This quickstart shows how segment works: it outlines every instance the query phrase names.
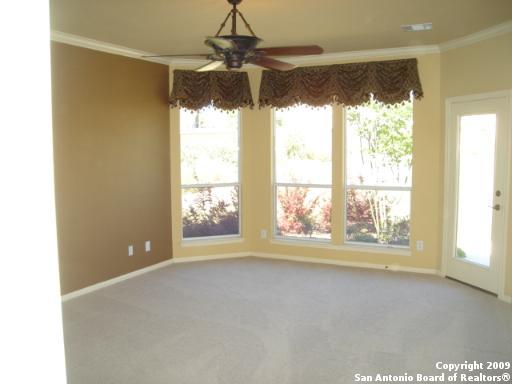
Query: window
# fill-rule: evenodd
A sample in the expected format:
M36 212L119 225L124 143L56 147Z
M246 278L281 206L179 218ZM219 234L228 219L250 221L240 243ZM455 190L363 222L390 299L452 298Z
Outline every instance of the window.
M346 109L345 167L345 202L345 238L346 242L371 243L392 246L409 246L410 238L410 207L412 164L412 101L388 107L373 101L366 105Z
M331 196L332 162L331 156L332 148L332 107L317 109L304 106L299 106L287 109L278 109L274 111L274 169L275 233L276 237L331 239Z
M183 238L196 238L216 236L240 235L239 207L240 194L239 171L239 132L240 120L238 111L226 112L210 107L197 111L180 110L181 167L182 213Z

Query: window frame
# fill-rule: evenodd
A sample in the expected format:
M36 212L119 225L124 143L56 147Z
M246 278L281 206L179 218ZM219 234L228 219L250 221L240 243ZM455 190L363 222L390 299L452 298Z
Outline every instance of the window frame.
M181 242L184 246L196 244L223 243L237 242L242 240L242 184L241 180L242 160L241 154L242 148L242 111L238 110L228 111L224 113L231 113L233 112L238 114L238 119L237 140L238 144L237 159L237 182L227 183L214 183L182 184L181 169L181 149L182 151L181 140L182 135L181 126L181 112L186 108L180 108L179 124L180 150L180 229ZM220 187L236 187L238 190L238 233L236 234L218 235L190 237L184 237L183 232L183 210L182 206L184 189L199 188L210 188ZM205 108L215 108L212 105Z
M271 128L272 130L272 199L272 227L271 225L272 234L271 239L281 242L295 242L299 243L304 242L311 243L328 244L332 243L332 232L330 233L330 237L326 239L315 237L286 236L277 234L278 229L277 220L277 206L278 202L277 193L279 187L288 187L329 189L331 193L331 204L332 202L332 193L333 189L332 174L333 167L332 156L332 142L334 126L334 106L330 106L331 110L331 184L321 184L299 183L277 182L276 137L275 114L278 108L272 108Z
M342 157L343 161L343 210L342 237L342 243L347 246L360 248L383 249L392 249L408 251L412 249L411 245L412 221L412 192L413 170L413 166L411 161L411 182L409 186L398 186L366 184L348 184L348 174L347 170L348 166L347 157L347 139L348 129L346 107L342 107L343 111L342 125L343 129L343 145L342 147L343 153ZM347 201L348 191L351 190L361 190L401 192L409 192L409 245L385 244L360 242L347 240ZM414 100L411 98L410 102L412 103L413 111L411 133L412 137L414 130Z

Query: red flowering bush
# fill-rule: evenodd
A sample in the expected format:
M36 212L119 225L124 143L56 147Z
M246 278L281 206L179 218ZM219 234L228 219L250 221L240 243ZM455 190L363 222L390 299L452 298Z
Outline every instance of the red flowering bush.
M331 200L323 200L320 196L312 197L309 196L310 192L309 188L299 187L286 187L282 189L279 189L277 197L279 202L279 207L277 220L278 224L278 235L287 235L291 234L307 236L311 237L315 234L329 234L331 230Z
M308 202L307 199L309 189L296 187L289 188L287 187L283 190L278 192L278 199L280 204L281 210L278 220L278 229L281 234L286 233L303 234L309 236L313 235L314 223L313 212L318 203L318 197Z

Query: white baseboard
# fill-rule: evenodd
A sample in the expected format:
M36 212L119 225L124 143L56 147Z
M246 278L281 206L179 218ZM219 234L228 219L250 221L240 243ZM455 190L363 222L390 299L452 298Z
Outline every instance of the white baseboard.
M92 285L76 291L63 295L61 298L63 302L98 290L126 280L152 271L164 267L175 264L204 261L249 257L249 256L300 262L325 264L352 267L386 270L430 274L437 274L438 270L430 269L416 268L393 265L388 266L381 264L377 264L357 262L351 262L338 260L286 255L255 252L236 252L238 253L217 254L201 256L181 257L176 257L157 264L152 265L106 281Z
M253 254L250 252L236 252L238 253L217 254L201 256L179 257L173 257L174 263L183 263L214 260L226 259L246 257Z
M266 253L254 252L250 255L257 257L291 261L322 264L350 267L364 268L384 270L408 272L424 274L437 275L438 271L434 269L418 268L403 266L395 264L389 265L369 263L359 262L352 262L340 260L308 257Z
M72 299L92 292L115 284L140 275L162 268L170 265L174 263L174 259L170 259L159 263L119 276L78 290L61 296L62 303Z
M512 296L511 296L504 294L502 295L498 295L498 298L503 301L509 303L511 303L512 305Z

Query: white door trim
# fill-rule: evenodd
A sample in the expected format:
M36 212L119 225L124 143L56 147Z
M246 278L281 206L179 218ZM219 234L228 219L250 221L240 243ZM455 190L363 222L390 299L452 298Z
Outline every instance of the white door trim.
M453 143L454 137L450 128L452 111L452 106L456 103L486 100L496 98L505 98L509 107L508 122L507 164L511 164L512 156L512 90L501 91L469 95L447 98L445 101L445 134L444 171L443 238L442 253L441 276L445 277L447 273L448 258L451 257L451 247L455 234L455 227L451 219L451 212L453 212L456 197L455 190L457 184L453 182L456 176L456 167L458 156L458 151L451 150L457 144ZM503 250L496 261L498 273L498 297L504 301L507 297L505 290L505 272L506 262L505 257L508 244L508 227L509 209L508 204L510 200L509 188L511 179L512 167L508 166L503 197L504 215L504 232L502 244L499 246Z

